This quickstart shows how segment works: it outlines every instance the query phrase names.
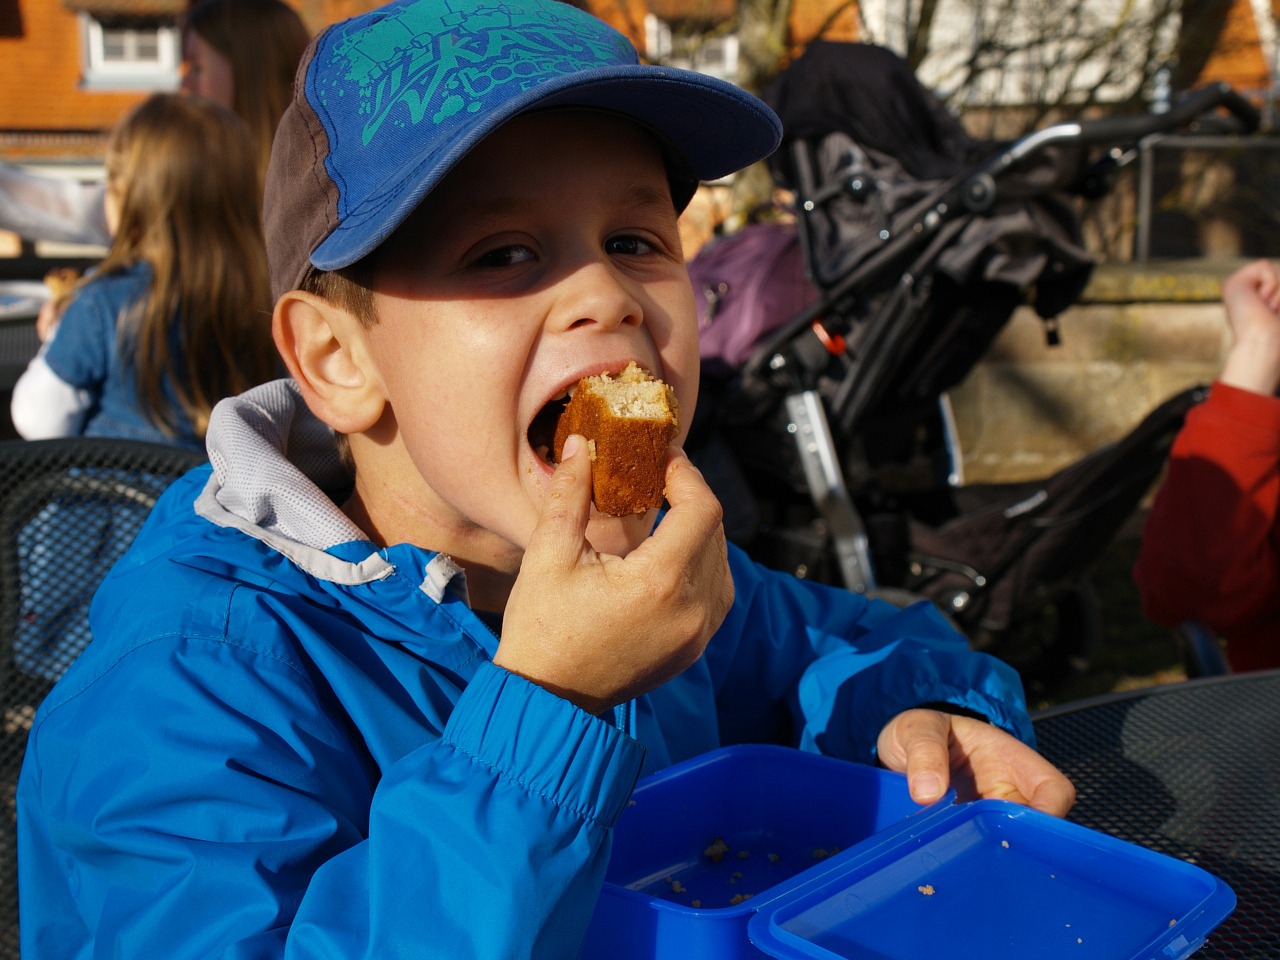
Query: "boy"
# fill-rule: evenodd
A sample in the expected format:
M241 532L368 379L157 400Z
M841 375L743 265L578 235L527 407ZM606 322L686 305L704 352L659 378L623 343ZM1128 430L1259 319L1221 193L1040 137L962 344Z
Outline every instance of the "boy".
M917 800L938 798L952 779L963 793L1019 797L1058 814L1071 806L1071 785L1026 744L1030 731L1016 675L974 652L928 606L898 610L757 568L724 542L718 502L678 447L669 452L665 517L600 517L590 507L590 463L579 437L554 467L544 459L545 412L582 376L637 362L673 385L688 423L697 395L697 327L675 219L699 180L719 177L768 153L778 141L777 120L753 97L706 77L637 65L630 44L594 18L552 0L406 0L336 26L316 39L277 137L267 191L277 343L293 376L220 406L210 430L211 467L176 483L96 599L91 647L44 704L32 732L21 789L22 943L27 956L574 957L604 877L611 828L639 775L728 742L780 740L905 771Z

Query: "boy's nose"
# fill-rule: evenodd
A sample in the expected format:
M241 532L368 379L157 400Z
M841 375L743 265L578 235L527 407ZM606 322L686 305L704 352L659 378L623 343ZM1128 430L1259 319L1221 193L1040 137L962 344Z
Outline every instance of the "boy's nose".
M612 266L606 263L594 262L579 266L561 281L553 322L564 329L578 329L588 327L612 328L643 323L644 317L642 306L630 289L630 282L620 276Z

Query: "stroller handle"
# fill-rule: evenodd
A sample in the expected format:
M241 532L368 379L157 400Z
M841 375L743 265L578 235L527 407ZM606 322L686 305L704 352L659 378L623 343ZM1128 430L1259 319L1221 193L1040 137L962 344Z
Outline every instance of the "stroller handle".
M1108 143L1116 145L1135 142L1154 134L1169 132L1193 122L1220 107L1225 108L1235 119L1242 133L1253 133L1260 127L1261 117L1257 108L1224 81L1190 91L1166 112L1100 118L1056 124L1025 136L994 156L981 172L989 175L997 173L1054 144L1066 142L1084 144Z
M1167 132L1195 121L1221 107L1227 110L1236 120L1241 133L1248 134L1256 132L1261 124L1261 116L1257 108L1225 82L1218 82L1186 93L1165 112L1146 114L1130 117L1107 117L1083 122L1081 136L1091 142L1101 142L1111 140L1137 140L1152 134Z

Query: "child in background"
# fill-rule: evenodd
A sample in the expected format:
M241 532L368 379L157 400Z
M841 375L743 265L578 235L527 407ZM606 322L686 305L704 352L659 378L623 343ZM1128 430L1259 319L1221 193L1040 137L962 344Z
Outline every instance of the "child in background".
M269 331L270 291L260 220L258 176L246 128L231 111L203 98L158 93L139 105L114 129L107 148L107 217L113 236L107 256L66 307L54 333L15 385L11 406L14 427L26 439L77 435L124 437L201 448L210 413L215 402L275 377L279 370Z
M1146 616L1169 627L1195 619L1225 638L1227 660L1234 671L1280 668L1280 397L1280 268L1270 260L1257 260L1234 272L1223 284L1222 297L1232 341L1223 367L1207 399L1189 413L1171 451L1166 477L1158 490L1144 528L1135 574Z
M195 0L183 19L183 91L213 99L232 109L244 121L253 144L260 173L265 176L275 129L292 96L292 81L302 55L310 39L310 33L296 11L281 0Z
M778 119L752 95L701 74L641 65L628 41L596 18L555 0L401 0L328 29L310 50L276 139L266 196L276 342L293 376L218 405L209 434L210 463L173 485L94 601L94 641L42 705L31 732L18 798L23 956L571 958L577 955L603 881L614 825L638 776L731 742L779 742L904 771L914 798L928 803L953 783L962 796L1005 796L1060 815L1073 803L1072 785L1036 752L1017 674L969 645L926 603L906 610L760 568L724 540L720 504L680 448L698 396L697 318L676 221L700 180L717 179L766 155L779 141ZM666 455L667 512L610 518L591 508L591 463L582 437L570 437L558 464L547 462L542 439L561 398L580 378L634 362L666 380L678 397L682 431Z
M281 0L194 0L183 20L182 90L212 99L237 112L248 128L261 174L265 172L275 128L291 97L292 79L311 34L299 14ZM103 214L103 183L86 183L35 173L19 165L0 161L0 230L11 230L25 239L103 245L110 244L110 235Z

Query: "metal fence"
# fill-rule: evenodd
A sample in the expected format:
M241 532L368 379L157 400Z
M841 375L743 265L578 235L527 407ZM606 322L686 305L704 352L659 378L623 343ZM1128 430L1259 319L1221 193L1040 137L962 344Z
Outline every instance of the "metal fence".
M1164 257L1189 258L1227 254L1243 256L1280 256L1280 135L1159 135L1146 138L1139 144L1136 227L1134 259L1140 261Z

